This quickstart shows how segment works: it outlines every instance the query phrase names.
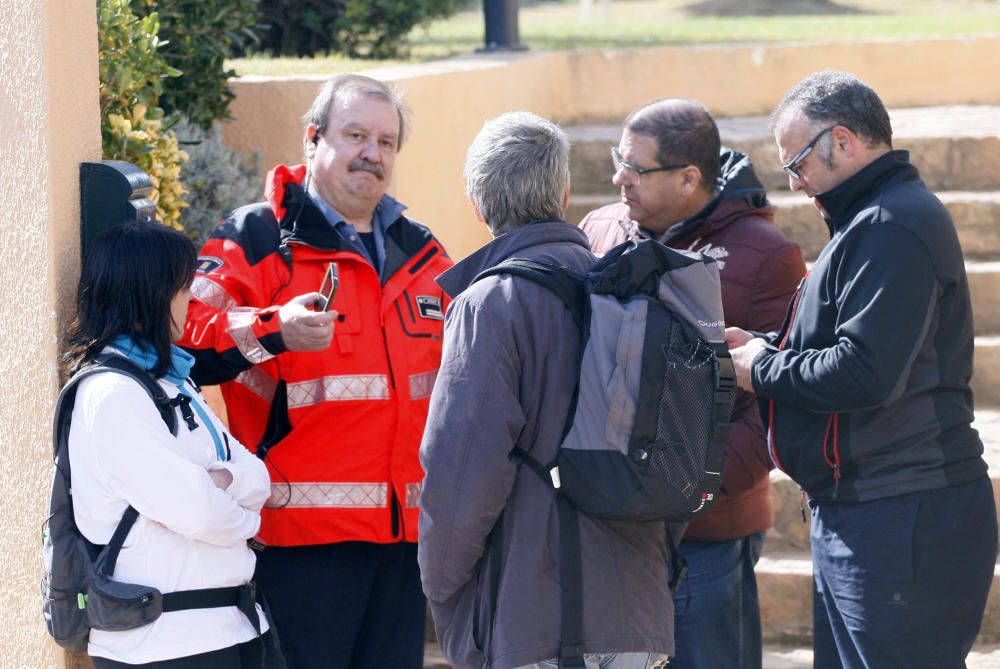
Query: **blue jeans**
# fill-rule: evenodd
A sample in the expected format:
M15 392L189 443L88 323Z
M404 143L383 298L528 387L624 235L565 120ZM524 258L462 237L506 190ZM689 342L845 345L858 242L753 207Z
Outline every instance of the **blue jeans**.
M855 504L813 503L811 537L814 567L814 669L964 669L965 659L978 633L993 577L998 539L995 507L990 481L985 478L969 483Z
M716 542L685 540L680 543L679 552L688 562L689 574L674 596L676 653L669 663L669 669L760 669L762 665L762 634L757 585L753 569L763 549L764 533L758 533L740 539Z

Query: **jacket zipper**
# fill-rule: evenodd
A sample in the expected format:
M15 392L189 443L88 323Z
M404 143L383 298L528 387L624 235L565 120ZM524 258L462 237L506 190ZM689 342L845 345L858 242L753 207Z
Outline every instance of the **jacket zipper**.
M833 469L834 479L835 485L833 498L836 499L839 491L839 486L841 478L841 465L838 440L839 414L835 412L829 415L824 437L823 450L823 456L827 465ZM831 432L831 426L833 437L833 458L831 459L829 455L828 445Z
M404 515L402 505L396 491L395 487L390 480L391 498L391 530L393 538L405 538L404 523Z
M841 477L841 462L839 450L839 414L835 412L829 415L823 441L823 457L826 464L833 469L834 483L834 498L838 496ZM809 273L807 272L800 282L791 305L787 327L777 350L783 350L789 338L791 329L804 288L805 283ZM769 415L768 445L772 458L776 465L781 471L786 472L778 457L774 435L775 430L774 425L775 404L774 400L770 398L768 411ZM800 511L805 522L805 510L804 505L800 503ZM829 450L831 431L833 448L832 459ZM804 491L803 491L802 499L804 503Z
M804 286L809 273L807 272L800 281L795 293L790 309L787 324L784 335L778 346L778 351L783 350L789 338L799 302L804 291ZM780 471L787 473L778 456L776 448L776 443L774 435L775 429L775 423L774 419L775 411L775 403L773 399L769 399L768 416L769 425L768 434L768 446L772 459Z

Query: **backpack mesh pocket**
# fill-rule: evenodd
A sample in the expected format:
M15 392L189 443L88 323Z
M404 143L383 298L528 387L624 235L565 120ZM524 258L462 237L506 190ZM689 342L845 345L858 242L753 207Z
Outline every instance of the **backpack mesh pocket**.
M712 389L715 383L716 368L714 353L702 340L686 337L681 327L675 323L668 342L661 347L666 369L657 418L656 442L650 448L650 467L684 498L691 498L696 504L700 497L700 485L703 480L712 434Z

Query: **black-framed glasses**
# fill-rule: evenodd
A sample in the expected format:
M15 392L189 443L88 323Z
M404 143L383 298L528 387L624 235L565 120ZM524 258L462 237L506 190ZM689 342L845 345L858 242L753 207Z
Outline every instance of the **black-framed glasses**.
M626 161L622 157L618 148L613 146L611 149L611 153L616 173L623 169L639 177L646 174L662 171L668 171L680 169L688 167L690 163L651 167L649 168L642 168Z
M829 132L838 126L836 124L822 130L797 154L790 160L782 165L782 168L788 175L797 180L803 179L797 168L813 150L817 142L828 132Z

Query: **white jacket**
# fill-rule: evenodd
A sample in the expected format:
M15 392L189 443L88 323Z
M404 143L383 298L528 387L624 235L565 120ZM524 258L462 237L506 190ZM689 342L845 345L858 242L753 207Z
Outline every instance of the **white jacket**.
M261 507L271 491L266 466L228 434L231 461L219 461L211 435L196 411L198 429L190 430L178 411L178 436L171 436L147 392L131 379L115 373L103 373L83 380L78 389L69 436L74 511L79 529L94 544L107 544L129 503L140 513L126 539L113 576L114 580L156 587L162 592L243 585L252 579L256 558L244 541L258 533ZM91 630L88 654L131 664L152 662L218 650L253 639L257 633L236 606L163 613L153 624L132 630L116 632ZM226 491L215 486L207 471L223 468L232 472L233 482ZM220 437L227 432L221 423L194 388L187 389L211 419ZM179 394L175 384L159 380L170 398ZM261 614L262 630L268 626Z

